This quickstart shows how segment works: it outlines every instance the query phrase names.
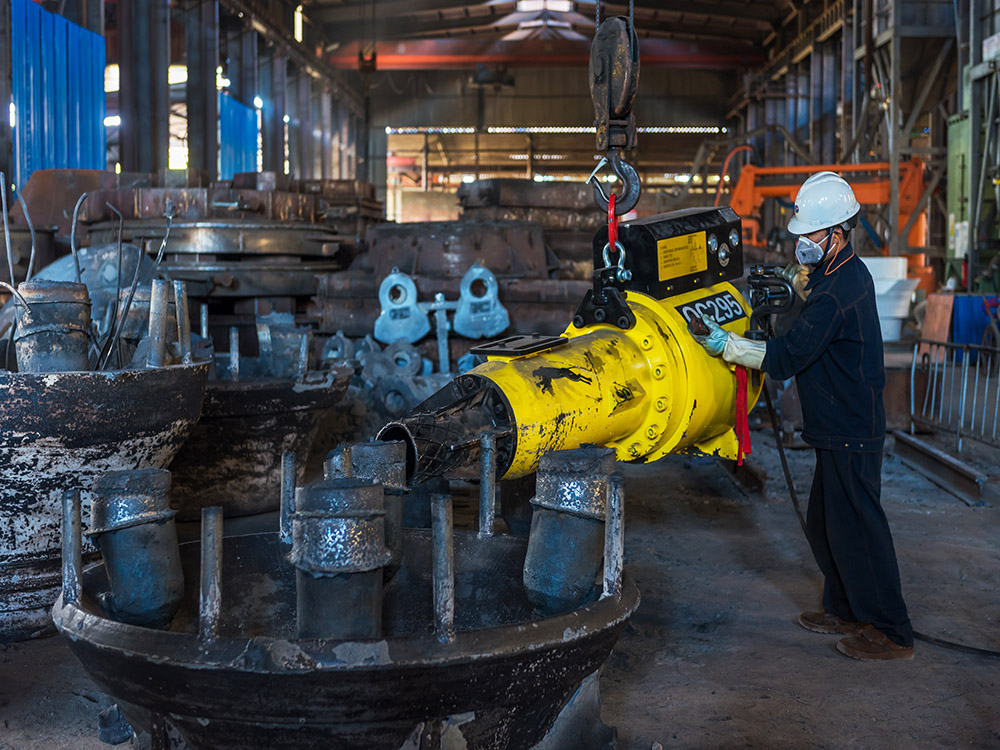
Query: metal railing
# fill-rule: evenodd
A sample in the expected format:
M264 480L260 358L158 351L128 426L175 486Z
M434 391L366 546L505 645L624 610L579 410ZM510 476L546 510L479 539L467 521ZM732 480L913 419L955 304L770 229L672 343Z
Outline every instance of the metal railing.
M998 447L998 418L1000 414L1000 349L968 344L944 343L920 339L914 346L910 377L910 402L911 434L917 425L955 433L956 449L961 452L965 436Z

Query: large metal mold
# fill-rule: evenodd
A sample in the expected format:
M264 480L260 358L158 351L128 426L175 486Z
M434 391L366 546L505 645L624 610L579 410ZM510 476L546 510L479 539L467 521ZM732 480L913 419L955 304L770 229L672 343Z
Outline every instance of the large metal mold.
M173 478L171 501L181 520L196 520L202 507L221 505L227 517L277 510L280 498L280 455L289 450L304 458L308 454L321 419L342 396L353 373L344 367L327 371L310 373L306 378L265 378L238 382L219 380L208 383L201 419L170 466ZM305 471L304 459L299 465L299 480Z
M49 609L59 589L59 495L66 489L90 490L95 479L108 471L141 468L163 468L171 462L199 416L208 373L208 363L110 372L16 373L0 371L0 589L0 640L19 640L45 628L49 622Z
M215 632L199 637L198 595L191 585L168 633L115 622L104 617L98 601L108 587L103 565L83 573L80 587L71 584L52 612L58 628L97 684L117 701L135 729L164 733L167 724L184 739L178 747L193 750L324 747L355 749L439 747L435 742L420 745L420 737L439 737L443 727L460 735L470 750L529 748L542 740L580 685L602 665L638 603L638 593L629 576L620 577L605 597L575 611L549 618L536 618L520 584L526 541L509 537L478 538L473 532L456 532L448 558L427 531L407 529L402 564L396 580L385 589L382 639L351 641L295 638L295 567L278 563L282 551L275 533L227 537L222 548L221 610ZM447 610L435 606L437 587L433 570L453 560L452 634L429 632L431 623L447 621ZM187 580L197 580L201 544L194 542L180 546ZM607 747L607 729L600 726L582 747Z
M594 269L590 256L591 237L594 231L606 222L606 214L594 205L593 190L589 184L562 182L536 182L526 179L501 178L481 180L461 185L458 190L459 203L462 209L462 219L469 221L511 221L534 222L541 225L545 242L560 260L560 278L589 280Z
M382 310L395 310L383 294L394 287L382 281L399 273L406 275L419 293L404 300L409 319L420 321L403 337L413 342L430 331L426 318L412 313L418 301L426 311L441 295L449 300L464 299L465 303L455 317L455 332L467 337L492 336L507 328L508 317L514 333L525 333L538 327L555 334L573 303L586 289L588 282L552 278L560 267L560 260L550 249L537 223L511 221L462 221L379 225L370 232L369 251L356 259L349 274L322 275L310 310L324 332L343 331L347 336L359 337L371 332ZM460 347L454 358L465 352Z

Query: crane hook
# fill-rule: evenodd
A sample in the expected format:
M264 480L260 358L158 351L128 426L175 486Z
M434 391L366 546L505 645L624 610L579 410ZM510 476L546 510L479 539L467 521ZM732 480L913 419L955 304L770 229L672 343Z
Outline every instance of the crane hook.
M593 184L594 198L599 208L605 212L609 209L609 199L596 177L599 171L606 165L610 165L613 172L621 182L623 186L621 194L616 196L615 207L615 216L621 216L631 211L638 203L641 193L641 182L635 167L622 158L619 150L613 148L608 150L608 155L601 160L587 181Z

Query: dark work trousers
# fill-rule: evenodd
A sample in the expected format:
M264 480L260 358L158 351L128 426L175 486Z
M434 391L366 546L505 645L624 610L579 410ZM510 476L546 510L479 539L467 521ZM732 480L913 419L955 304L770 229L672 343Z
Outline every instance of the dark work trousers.
M809 541L817 563L825 577L823 603L825 611L847 621L869 623L899 645L913 645L913 632L902 595L897 562L888 522L880 503L882 452L854 452L816 449L817 458L807 515Z

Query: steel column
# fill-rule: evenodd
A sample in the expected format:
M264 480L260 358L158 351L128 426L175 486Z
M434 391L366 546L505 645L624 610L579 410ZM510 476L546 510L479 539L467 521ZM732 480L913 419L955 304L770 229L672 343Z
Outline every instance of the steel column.
M350 113L346 113L343 125L344 136L346 147L346 156L345 173L341 176L345 179L356 179L360 176L358 173L357 150L357 120Z
M188 74L186 91L187 95L189 168L203 170L211 181L217 178L218 171L218 114L217 69L219 60L218 23L218 0L200 0L184 13Z
M154 173L168 168L169 128L169 101L168 72L170 48L170 9L168 0L135 0L119 5L120 80L119 105L121 119L120 134L120 161L124 171Z
M900 129L902 114L901 100L902 92L901 67L901 39L899 34L893 33L890 44L890 116L888 124L889 129L890 195L890 222L897 221L899 214L899 163L901 154L902 140ZM902 248L906 248L906 239L900 232L900 228L893 223L890 230L889 249L890 256L898 256ZM899 20L899 2L892 4L892 27L895 28Z
M331 146L333 162L332 163L332 175L334 179L344 179L344 156L345 144L343 130L344 117L345 109L335 97L331 102L332 125L332 141Z
M986 120L994 115L991 111L984 119L984 105L993 98L988 95L987 85L993 85L992 76L978 78L973 76L971 81L968 101L969 121L970 125L968 184L968 214L969 218L968 241L968 278L970 282L976 277L979 267L978 227L981 215L981 203L979 199L981 188L981 160L985 157L983 131L990 123ZM970 0L969 7L970 32L969 37L969 64L973 69L982 62L982 43L987 31L982 23L985 0Z
M821 163L835 163L837 156L837 140L838 122L837 105L839 89L837 43L833 40L824 42L820 45L821 55L822 99L822 144L818 154Z
M388 176L386 160L388 136L383 128L370 128L368 135L370 145L369 158L369 167L367 175L359 178L366 179L374 183L377 197L380 201L384 201L386 195Z
M60 3L59 13L68 20L95 33L103 35L104 31L104 0L77 0L76 2L66 3Z
M253 30L241 29L232 36L228 38L226 47L228 62L226 73L231 82L228 92L233 98L247 106L253 106L253 101L258 92L257 75L258 62L257 57L257 35Z
M428 188L429 147L429 137L425 132L423 139L423 143L421 151L421 188L423 192L427 192Z
M284 174L285 147L285 96L287 80L287 57L272 51L265 59L261 72L262 125L263 170Z
M13 130L10 126L9 106L13 99L12 86L12 70L11 7L10 0L0 0L0 171L7 175L13 175L15 171L13 152Z
M303 72L300 72L297 78L296 90L297 94L298 125L297 130L298 150L298 169L292 172L301 179L308 179L314 177L313 170L313 161L312 108L311 104L312 92L312 78Z
M321 127L321 172L320 176L324 179L329 179L333 177L333 147L332 143L333 135L333 105L332 96L329 90L323 90L319 98L320 102L319 106Z

